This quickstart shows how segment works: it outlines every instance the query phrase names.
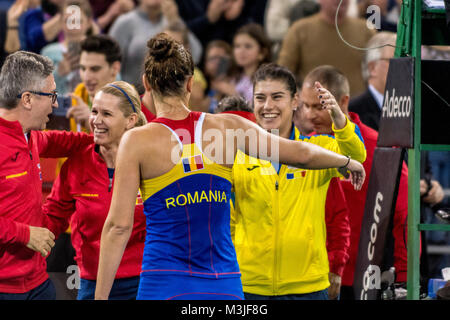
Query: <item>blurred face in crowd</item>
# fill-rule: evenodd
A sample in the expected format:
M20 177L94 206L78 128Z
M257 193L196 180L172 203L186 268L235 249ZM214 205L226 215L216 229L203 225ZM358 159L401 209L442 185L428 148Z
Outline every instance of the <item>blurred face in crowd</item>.
M176 41L181 43L184 44L183 37L183 36L180 32L176 32L169 30L165 30L164 32Z
M328 111L323 109L318 97L317 92L313 85L308 82L304 82L300 94L300 102L302 111L302 115L301 119L303 120L302 126L308 127L312 127L314 131L318 133L327 134L332 133L332 122L331 117Z
M233 42L233 55L237 65L243 68L253 67L257 67L264 58L263 54L261 50L260 46L256 40L247 34L242 33L235 36Z
M185 39L184 36L183 32L169 30L165 30L164 32L176 41L181 43L187 50L190 50L189 45L188 39Z
M95 96L92 106L91 115L89 119L90 128L93 133L95 143L101 146L107 146L117 144L119 143L122 136L125 132L129 123L128 119L124 115L119 107L120 99L113 95L100 91Z
M161 8L162 0L140 0L140 5L141 9L151 16L151 18L159 16L161 14L162 10Z
M381 56L379 60L369 62L368 66L369 72L369 83L373 85L379 92L383 94L385 89L387 77L389 66L389 59L394 57L395 48L387 46L383 48L382 47Z
M82 51L80 58L80 76L87 90L90 97L93 98L98 90L108 83L115 81L117 75L120 70L120 62L116 61L111 64L108 63L104 54L94 52L90 52Z
M324 14L329 18L333 18L334 19L338 7L340 2L340 0L319 0L319 3L321 7L320 11ZM343 1L339 9L339 13L338 18L343 18L347 13L349 0L343 0Z
M229 59L230 58L225 49L221 47L212 47L206 52L205 61L205 74L213 79L217 73L220 60L224 58Z
M296 94L293 96L285 82L280 80L273 80L270 79L257 82L254 88L254 113L256 118L256 122L265 130L279 129L279 133L281 137L289 138L291 132L293 117L293 111L298 107L298 95Z

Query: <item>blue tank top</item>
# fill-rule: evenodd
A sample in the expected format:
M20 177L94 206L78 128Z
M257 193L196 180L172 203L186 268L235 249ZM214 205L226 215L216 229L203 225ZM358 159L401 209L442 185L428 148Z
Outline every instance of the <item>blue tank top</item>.
M177 121L163 118L158 118L153 121L166 126L176 138L182 149L182 156L176 165L168 172L156 178L141 181L140 189L144 204L144 211L147 222L147 232L143 259L142 274L178 274L209 278L239 277L240 273L235 251L231 238L230 225L231 169L214 163L203 154L201 146L202 126L205 114L198 112L191 112L186 119Z

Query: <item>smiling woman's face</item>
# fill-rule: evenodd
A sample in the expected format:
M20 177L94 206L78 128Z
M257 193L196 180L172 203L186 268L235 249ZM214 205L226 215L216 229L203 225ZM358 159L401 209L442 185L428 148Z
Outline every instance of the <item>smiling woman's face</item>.
M113 95L99 91L95 96L92 107L90 119L89 120L91 131L94 135L94 142L99 145L104 146L118 144L127 127L128 122L122 111L120 110L119 105L120 99Z
M266 130L279 129L281 134L291 129L293 118L293 110L297 107L298 103L296 96L293 96L284 82L279 80L272 80L268 79L257 82L254 89L254 111L257 123Z

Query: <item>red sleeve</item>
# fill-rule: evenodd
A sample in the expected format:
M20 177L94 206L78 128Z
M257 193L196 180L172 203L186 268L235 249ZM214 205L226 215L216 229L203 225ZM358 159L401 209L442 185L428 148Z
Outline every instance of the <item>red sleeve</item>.
M44 220L44 226L54 233L56 237L57 237L68 228L69 224L70 218L75 211L75 201L70 194L68 187L69 182L68 175L70 159L64 163L58 176L55 180L52 189L43 206Z
M0 217L0 246L16 243L20 243L24 245L28 245L30 235L29 226L25 224L15 221L10 220L6 218Z
M407 226L408 204L408 170L406 164L403 163L400 180L398 194L394 216L393 226L394 246L394 264L396 271L396 282L406 282L407 278Z
M32 131L34 142L38 148L39 156L43 158L53 158L68 157L81 147L88 145L93 143L93 136L80 132L73 132L54 130L48 131Z
M340 182L338 178L331 179L327 195L325 209L325 218L327 234L327 248L330 270L330 272L334 273L342 277L344 268L349 258L348 252L350 245L350 235L349 212L343 190Z

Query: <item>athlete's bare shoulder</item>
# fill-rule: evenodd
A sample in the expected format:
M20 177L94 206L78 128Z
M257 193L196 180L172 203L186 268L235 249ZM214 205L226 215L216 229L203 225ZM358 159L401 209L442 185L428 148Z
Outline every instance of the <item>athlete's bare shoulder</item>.
M246 129L254 127L257 127L257 125L250 121L238 115L227 113L221 113L219 114L206 114L205 119L205 126L208 128L216 128L224 131L228 129Z

